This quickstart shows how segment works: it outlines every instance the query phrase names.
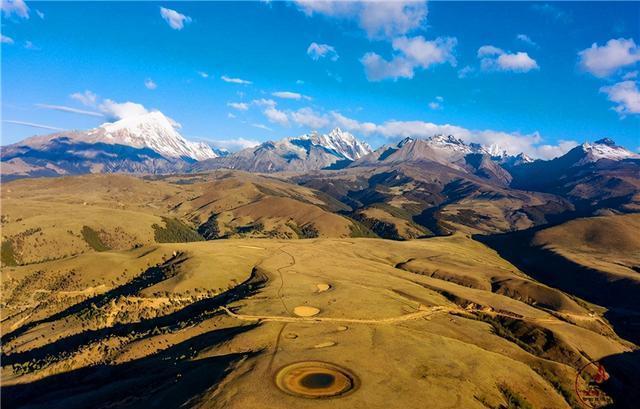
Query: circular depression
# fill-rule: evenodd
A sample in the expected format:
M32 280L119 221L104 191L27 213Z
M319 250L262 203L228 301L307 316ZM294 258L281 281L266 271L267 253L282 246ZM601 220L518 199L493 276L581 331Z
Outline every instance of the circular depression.
M319 361L304 361L288 365L280 369L276 375L275 382L277 387L284 392L295 396L314 399L321 398L329 398L343 396L353 391L357 388L358 384L357 378L351 372L346 369L330 363Z

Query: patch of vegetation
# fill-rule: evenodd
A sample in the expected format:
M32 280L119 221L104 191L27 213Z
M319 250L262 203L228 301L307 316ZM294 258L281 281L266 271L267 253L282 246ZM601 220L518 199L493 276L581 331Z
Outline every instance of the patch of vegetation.
M6 266L17 266L18 264L17 259L16 261L12 240L6 240L1 243L0 255L2 264Z
M350 211L351 209L349 206L330 195L324 192L320 191L313 191L314 195L319 199L325 203L323 204L315 204L323 209L331 212Z
M531 345L523 341L514 334L509 326L504 324L503 320L486 314L480 313L476 315L479 320L488 323L493 327L495 334L514 343L526 351L539 357L543 352L537 345Z
M102 242L97 232L88 226L84 225L81 231L82 236L87 244L96 251L100 252L110 250L110 248Z
M499 388L504 397L507 403L506 409L533 409L533 407L526 399L515 392L503 385L498 387Z
M342 216L348 219L352 223L349 225L350 231L350 237L357 238L363 237L364 238L380 238L377 235L361 222L352 218L346 216Z
M451 222L469 226L474 226L480 223L487 223L491 221L491 217L478 213L471 209L458 209L457 214L449 214L443 215L443 219Z
M199 226L197 232L206 240L211 240L220 238L220 232L219 227L217 221L217 214L211 214L211 215L206 222Z
M315 225L312 223L308 223L304 225L303 225L301 229L302 234L301 238L315 238L319 237L319 232Z
M298 226L296 223L291 220L285 224L293 230L299 239L311 238L315 238L319 237L319 231L313 223L308 223L302 226Z
M263 194L267 196L280 197L287 197L287 195L282 192L260 184L255 184L255 188Z
M255 222L244 226L238 226L234 229L236 234L248 234L254 232L261 232L265 229L263 223L259 222Z
M204 239L200 234L190 227L178 220L173 218L168 218L162 217L165 227L162 227L157 224L153 224L154 234L155 241L159 243L175 243L188 242L203 241Z
M553 372L546 368L540 367L533 367L534 371L535 371L555 388L563 397L568 404L574 409L581 409L582 407L578 402L574 393L574 391L571 387L567 387Z
M357 215L358 220L371 231L372 231L378 236L382 238L394 240L405 240L399 233L396 226L394 224L386 222L376 219L367 217L363 215Z

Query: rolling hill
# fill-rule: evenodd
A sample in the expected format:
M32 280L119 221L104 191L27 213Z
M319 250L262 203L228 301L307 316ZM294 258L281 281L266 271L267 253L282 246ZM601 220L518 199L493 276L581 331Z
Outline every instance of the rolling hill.
M617 360L634 349L611 331L598 308L587 306L556 290L537 283L486 247L459 234L449 237L399 242L376 239L317 239L293 241L247 239L150 245L130 250L102 252L31 265L3 269L2 373L4 405L38 407L84 407L95 404L134 407L152 404L198 407L286 407L309 404L320 407L355 407L366 399L368 407L384 407L390 400L403 407L421 407L425 399L472 408L500 407L512 402L533 407L571 408L579 405L574 389L578 371L591 360L605 362L612 381L602 386L604 397L621 403L634 398L629 368ZM296 381L290 365L312 365L320 360L343 375L343 386L329 399L307 400L315 388Z

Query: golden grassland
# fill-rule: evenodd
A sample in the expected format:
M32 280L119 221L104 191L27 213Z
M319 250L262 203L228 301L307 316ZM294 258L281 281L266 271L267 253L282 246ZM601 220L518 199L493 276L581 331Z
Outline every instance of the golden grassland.
M419 407L426 401L440 402L435 407L498 407L505 398L500 388L506 388L536 407L568 407L572 401L571 384L584 362L631 351L633 346L617 337L602 317L558 291L534 282L491 250L459 233L450 237L398 242L375 239L314 239L293 241L249 239L151 245L130 250L90 253L40 264L3 268L3 355L13 364L2 367L3 385L21 387L102 365L115 366L144 361L180 345L194 343L189 361L241 353L247 354L224 379L224 388L211 386L199 392L197 406L230 407L286 407L311 405L305 399L284 394L272 384L277 369L289 363L308 360L326 361L348 368L360 379L359 391L331 401L314 401L313 406L356 407L366 402L369 407L382 407L391 400L403 407ZM194 307L241 286L252 274L264 276L260 289L246 297L201 311ZM200 346L194 341L210 332L250 325L249 329L219 344ZM129 285L158 264L163 272L133 287ZM301 306L317 308L319 313L310 318L298 317L293 310ZM489 282L516 281L508 291L492 291ZM512 320L522 324L510 333ZM464 281L469 276L477 277L477 283ZM115 391L120 380L113 379Z
M431 407L494 408L580 408L574 386L586 384L579 370L592 361L604 361L614 380L602 391L608 399L620 399L621 405L638 395L629 392L638 370L637 346L622 337L607 318L607 309L535 280L464 231L445 237L400 241L351 237L354 222L335 213L341 207L317 192L275 179L233 172L219 172L213 175L143 179L116 175L18 181L2 185L2 228L3 252L1 312L3 405L54 408L101 406L138 407L153 404L172 407L255 408L325 407L338 408L422 408L427 401ZM576 262L616 275L633 275L639 263L636 215L577 220L537 232L533 242ZM310 399L278 389L281 370L299 362L343 369L353 377L354 390L326 399ZM218 229L228 240L159 243L157 238L188 237L214 213ZM407 235L413 227L388 213L379 215ZM312 222L319 238L285 240L298 236ZM258 223L263 228L240 234L236 228Z

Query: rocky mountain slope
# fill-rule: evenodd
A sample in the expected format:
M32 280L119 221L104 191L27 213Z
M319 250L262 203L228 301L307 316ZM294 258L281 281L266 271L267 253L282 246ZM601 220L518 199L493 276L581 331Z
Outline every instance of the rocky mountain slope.
M306 171L323 169L341 162L346 163L356 160L371 152L369 145L360 141L350 133L337 128L326 134L321 134L316 132L295 137L286 138L275 142L269 141L254 147L245 149L224 158L217 158L203 161L193 165L191 170L196 172L224 168L255 172L268 173L286 171Z
M582 213L586 215L603 208L625 211L640 211L640 156L622 147L618 146L610 139L605 138L591 144L587 143L577 146L564 155L549 161L538 160L534 162L521 164L507 168L513 177L510 186L514 188L547 192L561 195L574 203Z

